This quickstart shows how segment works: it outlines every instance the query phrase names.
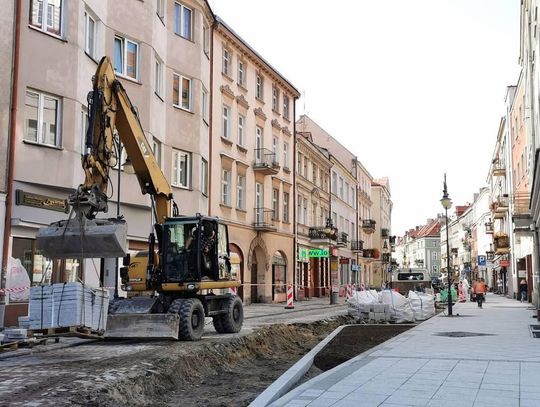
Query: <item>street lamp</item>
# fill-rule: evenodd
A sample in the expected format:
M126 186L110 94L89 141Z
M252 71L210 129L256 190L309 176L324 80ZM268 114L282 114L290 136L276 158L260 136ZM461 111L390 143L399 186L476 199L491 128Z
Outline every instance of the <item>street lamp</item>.
M452 316L452 304L451 291L450 268L450 257L449 240L448 221L448 217L447 213L448 209L452 207L452 202L448 194L446 180L446 174L444 174L444 181L443 196L440 201L445 211L446 235L446 242L447 264L447 269L448 291L448 316Z
M334 233L335 229L333 225L332 218L328 217L326 220L326 224L323 230L328 240L328 256L327 267L329 279L330 287L330 305L336 304L333 294L332 280L331 261L331 237Z

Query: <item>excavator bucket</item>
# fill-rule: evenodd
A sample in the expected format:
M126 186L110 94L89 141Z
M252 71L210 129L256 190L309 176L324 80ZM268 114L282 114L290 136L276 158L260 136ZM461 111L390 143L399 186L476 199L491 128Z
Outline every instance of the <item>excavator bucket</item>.
M39 230L37 236L37 247L41 250L43 255L50 258L112 258L125 256L127 251L127 225L125 221L120 219L113 218L111 219L99 219L87 220L82 224L78 219L56 222Z

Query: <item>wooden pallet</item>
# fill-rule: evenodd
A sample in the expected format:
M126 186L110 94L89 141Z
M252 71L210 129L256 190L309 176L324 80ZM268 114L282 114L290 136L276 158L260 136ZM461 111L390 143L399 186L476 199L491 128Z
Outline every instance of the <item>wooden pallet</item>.
M12 342L8 343L0 344L0 351L6 351L13 350L17 350L19 345L18 346L18 342Z
M37 345L44 345L50 342L58 343L60 338L57 337L53 338L30 338L2 344L0 344L0 351L11 350L16 350L20 348L32 348Z
M48 328L42 329L31 329L27 330L27 336L32 337L38 335L44 337L71 336L74 336L83 338L96 339L103 338L104 331L97 331L90 328L79 326L71 326L67 327Z

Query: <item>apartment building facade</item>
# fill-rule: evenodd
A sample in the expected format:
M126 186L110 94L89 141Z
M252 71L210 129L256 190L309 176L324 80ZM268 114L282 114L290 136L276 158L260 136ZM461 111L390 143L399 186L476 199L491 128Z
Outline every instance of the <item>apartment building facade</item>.
M330 216L330 174L332 165L328 151L314 144L310 132L301 133L297 132L296 141L296 215L297 261L296 280L297 284L296 295L297 299L316 297L322 297L328 295L330 286L330 265L329 261L331 246L337 239L328 223Z
M380 254L379 259L373 263L373 286L380 286L388 280L388 267L391 263L391 253L392 248L391 225L392 205L390 187L388 177L373 180L371 187L371 194L373 201L371 213L376 224L378 226L372 236L374 248L378 250Z
M294 234L294 206L295 199L294 176L294 111L295 101L299 96L297 89L266 61L221 19L217 16L213 34L212 57L213 61L212 88L212 145L210 157L210 178L208 188L210 199L210 213L228 222L231 249L240 259L240 269L243 286L239 292L245 303L260 302L285 301L287 285L293 284L295 265Z

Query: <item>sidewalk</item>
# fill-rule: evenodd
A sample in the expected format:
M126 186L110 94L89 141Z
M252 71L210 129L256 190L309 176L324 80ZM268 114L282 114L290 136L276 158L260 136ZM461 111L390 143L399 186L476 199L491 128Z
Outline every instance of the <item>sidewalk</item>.
M276 401L270 406L337 406L341 407L380 406L425 406L450 407L482 406L527 407L540 406L540 338L532 338L530 325L540 325L527 304L490 294L482 310L474 303L460 303L453 308L455 317L449 318L441 314L355 358L305 383Z

